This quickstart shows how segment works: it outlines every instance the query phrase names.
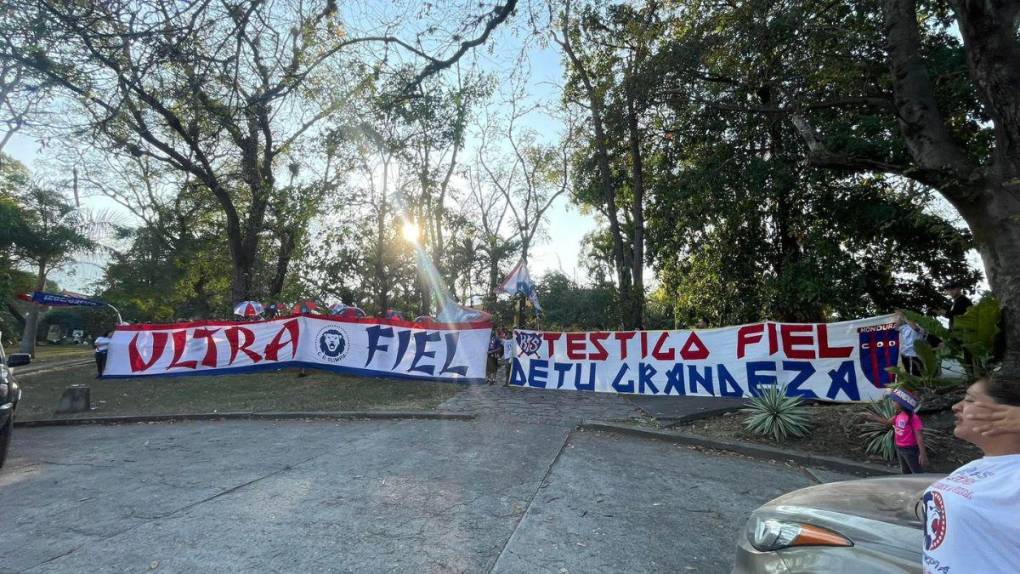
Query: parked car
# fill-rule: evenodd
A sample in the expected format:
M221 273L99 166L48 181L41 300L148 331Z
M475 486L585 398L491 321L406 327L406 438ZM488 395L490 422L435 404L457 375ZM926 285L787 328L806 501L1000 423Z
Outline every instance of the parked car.
M743 532L738 536L736 558L733 574L768 573L802 574L823 572L831 574L921 574L923 531L920 500L925 489L944 475L921 474L837 482L800 489L770 501L753 512Z
M22 393L14 378L13 367L29 364L31 359L29 354L12 354L9 358L5 356L2 343L2 333L0 333L0 468L4 463L12 436L15 412Z

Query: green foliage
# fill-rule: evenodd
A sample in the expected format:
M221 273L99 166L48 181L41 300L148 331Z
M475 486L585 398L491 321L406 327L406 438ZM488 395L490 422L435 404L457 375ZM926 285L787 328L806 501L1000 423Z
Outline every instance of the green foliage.
M896 454L894 440L894 431L891 424L887 422L881 423L869 420L861 424L860 436L865 442L865 453L878 455L887 460L895 460ZM865 412L876 416L885 421L892 419L896 414L896 409L892 402L886 398L866 404Z
M587 65L605 101L613 184L625 204L630 192L626 123L622 121L623 63L632 64L646 91L669 96L639 101L646 137L642 141L648 202L646 207L648 256L674 304L675 321L684 324L702 316L719 325L769 318L802 321L853 317L906 307L929 309L943 305L938 286L951 278L972 287L980 275L967 267L966 254L975 244L971 235L940 214L931 191L915 183L879 175L855 175L849 170L819 170L803 159L810 153L784 111L807 104L809 119L834 154L869 158L886 166L912 163L894 114L883 104L811 105L819 101L868 99L889 82L883 15L877 5L742 2L724 3L681 2L668 8L639 3L633 7L585 1L575 10L574 44L584 46ZM921 11L923 53L937 77L936 96L954 133L976 157L985 157L990 130L967 74L964 49L948 20ZM604 212L605 195L596 181L595 138L589 131L577 154L574 197ZM583 100L582 79L576 70L569 70L565 101ZM645 10L656 10L652 25L642 29L623 25ZM643 46L649 32L656 38L647 59L639 61L626 46ZM611 252L603 248L595 253L610 262Z
M954 339L959 341L961 346L972 355L972 368L975 374L979 376L989 371L996 339L998 334L1001 317L1001 310L997 301L991 297L987 297L970 307L965 313L954 320L952 332Z
M895 405L889 399L883 399L866 404L864 412L875 416L887 422L881 422L866 420L860 424L860 437L865 443L865 453L879 456L885 460L892 461L897 459L897 453L895 447L895 432L890 421L897 413ZM945 439L945 434L940 431L929 428L924 428L925 448L929 455L937 450Z
M621 316L617 290L610 284L600 283L590 287L579 285L561 273L553 272L543 277L537 285L539 298L544 310L541 320L541 328L551 330L614 330L620 328Z
M889 369L896 375L897 383L913 387L934 387L960 384L955 380L940 379L941 365L944 359L951 359L963 365L968 371L969 379L978 378L990 372L995 366L995 347L1001 324L1001 310L996 298L988 296L969 308L965 314L956 318L950 331L934 318L904 309L904 315L927 333L938 337L943 343L937 350L924 341L915 341L915 349L923 365L922 375L916 376L908 373L900 366Z
M907 309L902 311L906 318L920 326L926 333L933 335L943 340L950 339L950 333L948 329L939 322L936 318Z
M805 436L810 430L810 416L800 397L786 395L786 386L773 385L760 390L759 395L748 400L746 408L741 411L749 415L744 422L745 427L753 433L766 436L770 436L777 442L781 442L790 437L798 437Z

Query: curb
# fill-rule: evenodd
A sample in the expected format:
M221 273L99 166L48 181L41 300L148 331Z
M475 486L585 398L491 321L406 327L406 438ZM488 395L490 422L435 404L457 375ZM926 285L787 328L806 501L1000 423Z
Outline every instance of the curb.
M628 425L617 424L601 421L584 421L577 429L603 431L667 441L713 449L729 451L764 460L785 460L795 462L799 464L826 468L855 475L874 476L899 475L895 470L874 464L857 462L830 456L818 455L743 442L707 438L687 433L652 430Z
M247 412L180 414L137 416L121 416L15 421L15 427L23 428L28 427L73 426L96 424L104 425L199 421L242 420L290 420L309 419L332 420L349 420L382 419L386 420L405 419L434 420L456 420L467 421L476 419L475 414L422 411L342 411L340 412L267 412L253 413Z
M741 410L746 407L742 404L733 406L708 409L687 415L676 417L652 417L659 421L666 428L698 421L703 419Z
M19 367L15 367L16 378L32 376L49 372L65 370L76 367L92 364L94 364L94 360L90 359L63 362L59 362L51 365L43 364L38 364L33 368Z

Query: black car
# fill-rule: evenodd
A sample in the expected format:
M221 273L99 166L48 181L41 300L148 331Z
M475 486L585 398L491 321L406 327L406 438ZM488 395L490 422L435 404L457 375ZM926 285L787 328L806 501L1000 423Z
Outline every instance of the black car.
M29 364L31 360L29 354L12 354L9 360L4 353L2 343L2 337L0 337L0 468L4 464L13 431L14 418L17 405L21 397L21 391L14 379L12 367Z

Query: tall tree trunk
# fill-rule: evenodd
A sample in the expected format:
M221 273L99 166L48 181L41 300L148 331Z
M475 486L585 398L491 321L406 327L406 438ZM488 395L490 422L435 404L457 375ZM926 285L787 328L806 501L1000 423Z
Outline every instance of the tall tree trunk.
M631 289L631 272L617 210L616 191L612 183L607 139L604 127L604 119L603 100L593 83L587 68L575 51L571 42L569 14L570 2L565 5L562 24L562 38L555 40L563 49L573 67L577 72L582 82L586 97L589 102L594 133L594 140L596 151L596 160L599 172L598 179L605 202L605 213L609 221L614 265L621 297L625 303L628 299Z
M915 162L942 179L935 187L957 208L975 236L989 283L1003 308L1006 351L1001 371L1003 375L1020 378L1020 267L1017 262L1020 255L1020 167L1020 43L1015 35L1020 8L1016 2L953 2L959 28L964 41L970 75L975 84L977 94L992 122L996 138L990 162L983 166L974 165L951 135L938 107L922 54L915 0L885 0L886 33L898 119L909 150Z
M21 313L10 301L5 303L7 310L11 316L18 324L23 331L26 323L25 318Z
M231 290L233 303L254 299L253 279L255 268L256 252L249 248L245 248L241 253L233 254L234 271L232 281Z
M388 158L383 161L382 190L377 220L376 237L375 269L376 281L376 303L379 314L385 314L389 306L388 292L389 288L385 267L385 242L386 218L388 211L388 168L389 162Z
M978 214L968 215L965 205L957 205L977 240L989 283L1003 308L1003 323L1006 347L1001 373L1020 381L1020 263L1020 141L1020 42L1017 38L1017 21L1020 16L1020 3L1007 1L977 2L956 0L952 3L966 51L969 71L977 89L977 94L994 125L996 138L992 164L984 169L987 182L980 204L983 208ZM950 192L950 199L967 200L967 194Z
M633 77L627 79L627 116L632 172L632 193L631 216L633 229L631 267L630 271L633 281L627 313L626 328L643 329L644 299L643 273L644 269L644 218L643 211L644 189L642 151L637 112L635 107Z
M490 238L488 242L487 252L487 262L488 282L486 292L484 299L485 305L485 310L491 313L495 312L497 297L496 289L498 288L500 278L499 275L499 247L496 242L496 238Z
M297 242L296 236L298 231L282 231L280 239L280 251L278 257L275 273L267 295L272 299L277 299L282 291L284 286L289 267Z
M515 321L517 328L522 329L527 328L526 301L527 297L517 293L518 302L516 316L516 321ZM525 240L522 246L522 260L525 267L528 265L528 258L530 247L529 241Z
M21 353L30 353L34 358L38 328L38 324L40 312L40 305L32 304L25 320L22 338L19 349ZM35 286L35 291L44 291L47 272L47 261L43 260L38 263L38 271Z
M1011 183L1007 180L991 190L984 190L983 196L990 198L981 204L956 204L962 216L974 234L983 263L987 280L1002 308L1004 333L1006 345L1001 374L1020 378L1020 263L1020 224L1020 199L1007 191ZM1011 179L1020 178L1019 173Z

